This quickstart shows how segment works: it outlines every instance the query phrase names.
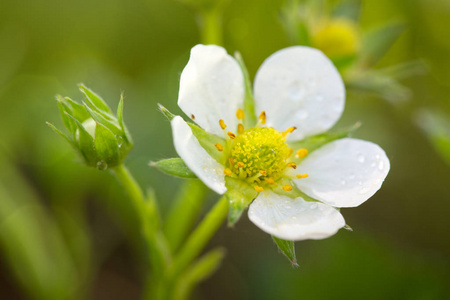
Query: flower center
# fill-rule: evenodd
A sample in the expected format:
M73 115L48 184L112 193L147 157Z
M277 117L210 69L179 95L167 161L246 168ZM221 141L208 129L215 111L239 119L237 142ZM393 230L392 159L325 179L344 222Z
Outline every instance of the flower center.
M253 179L259 178L260 179L273 177L276 180L283 172L286 167L286 160L291 153L285 138L282 133L270 127L255 127L245 131L234 139L231 150L231 157L233 164L231 167L233 172L241 177Z

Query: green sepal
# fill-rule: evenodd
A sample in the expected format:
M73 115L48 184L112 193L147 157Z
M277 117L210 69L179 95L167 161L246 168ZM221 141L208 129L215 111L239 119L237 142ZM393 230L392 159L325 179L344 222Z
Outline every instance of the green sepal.
M77 127L77 131L75 135L76 137L76 143L78 144L78 148L81 154L84 158L87 164L91 166L96 166L98 159L97 154L95 148L94 138L88 133L83 125L77 120L73 116L69 116L73 120Z
M62 97L58 95L57 100L58 106L63 123L70 133L74 136L76 130L76 126L74 122L68 115L72 115L72 110L67 103L65 103Z
M159 110L161 111L166 118L170 121L172 121L172 119L176 116L173 114L166 108L165 107L158 103Z
M78 150L78 148L73 140L67 136L67 135L63 133L52 124L48 122L45 123L55 132L62 137L70 144L76 149Z
M227 191L225 194L226 199L228 200L229 206L228 222L228 226L233 226L240 218L243 212L251 203L257 196L258 192L255 191L253 187L246 182L242 180L228 176L225 176L225 186L227 187Z
M71 106L72 110L72 116L76 119L81 123L87 120L90 116L86 109L85 109L84 105L80 104L68 97L64 97L64 100Z
M345 1L342 1L337 4L332 13L333 18L340 18L349 19L356 22L359 20L361 12L361 1L359 0L349 0Z
M226 140L215 135L207 132L198 126L192 123L188 122L187 123L191 129L193 134L197 139L200 144L210 156L216 160L219 164L225 165L226 159L226 153L228 153L227 144ZM224 147L224 151L219 151L214 144L219 143Z
M164 172L170 175L185 178L194 179L198 177L192 172L181 158L169 158L171 159L166 159L160 160L156 162L150 162L150 166L155 167Z
M102 112L108 114L112 114L111 110L104 100L98 95L88 88L82 84L80 84L79 87L80 91L82 92L85 97L86 100L90 105L92 109L97 111L100 113Z
M112 121L111 120L104 117L104 114L102 114L93 110L84 102L86 110L87 110L90 115L96 122L101 124L110 130L114 135L121 136L123 135L121 130L116 122Z
M368 67L372 66L378 62L385 54L398 38L405 29L405 24L398 22L390 22L374 29L365 34L362 41L360 62L364 67Z
M121 95L117 110L117 119L121 129L124 130L123 115L123 94L121 94Z
M241 68L243 74L245 91L244 104L243 109L245 113L245 118L243 121L244 128L250 128L256 126L257 120L255 113L255 102L252 91L252 86L247 68L241 55L239 52L235 52L234 56Z
M97 167L102 170L107 168L117 166L120 162L119 149L118 142L114 134L107 128L101 124L97 123L95 131L95 139L94 141L95 147L99 161Z
M308 137L300 141L288 144L292 149L301 149L303 148L308 150L308 154L318 149L326 144L335 140L347 137L362 125L359 121L352 126L338 131L332 131ZM294 161L300 161L300 159L294 159Z
M342 228L348 231L353 232L353 228L347 224Z
M281 239L274 236L272 236L273 239L279 250L286 256L293 266L298 267L298 265L296 257L294 242Z

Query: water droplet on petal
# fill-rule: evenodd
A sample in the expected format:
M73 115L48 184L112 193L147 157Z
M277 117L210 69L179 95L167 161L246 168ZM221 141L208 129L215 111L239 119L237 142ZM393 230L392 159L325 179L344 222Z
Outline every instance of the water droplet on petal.
M345 180L341 180L341 185L346 185L346 181Z
M364 187L361 189L360 189L358 193L361 194L365 194L370 190L368 188Z
M310 206L311 209L316 209L318 205L316 204L318 203L312 203Z
M294 82L288 89L288 94L290 99L296 102L297 102L301 101L304 97L305 93L305 89L297 82Z
M108 167L108 166L106 162L102 160L102 161L97 162L97 169L103 171L107 169Z
M360 154L358 156L358 160L360 163L364 163L365 162L365 158L364 155Z

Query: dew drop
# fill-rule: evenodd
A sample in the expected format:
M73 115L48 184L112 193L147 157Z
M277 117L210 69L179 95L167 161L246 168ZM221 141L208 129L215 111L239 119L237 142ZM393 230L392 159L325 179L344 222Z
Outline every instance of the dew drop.
M310 206L311 209L316 209L318 205L316 204L318 203L312 203Z
M296 102L302 100L305 94L305 90L298 82L294 82L288 89L288 94L290 99Z
M364 155L360 154L358 156L358 160L360 163L364 163L365 162L365 158Z
M123 144L124 141L122 136L117 136L118 145L119 149Z
M341 180L341 185L346 185L346 181L345 180Z
M102 160L102 161L97 162L97 169L103 171L107 169L108 167L108 166L106 162Z

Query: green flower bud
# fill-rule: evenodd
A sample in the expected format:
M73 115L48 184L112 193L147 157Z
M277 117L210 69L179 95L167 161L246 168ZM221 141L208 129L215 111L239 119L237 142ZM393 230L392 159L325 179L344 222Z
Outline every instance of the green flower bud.
M95 167L101 170L105 170L121 164L133 145L132 139L123 121L123 97L121 96L116 116L111 110L102 98L83 85L78 86L85 97L82 105L67 97L57 96L58 105L63 122L70 134L65 134L49 123L47 123L52 129L68 141L80 155L88 166Z

